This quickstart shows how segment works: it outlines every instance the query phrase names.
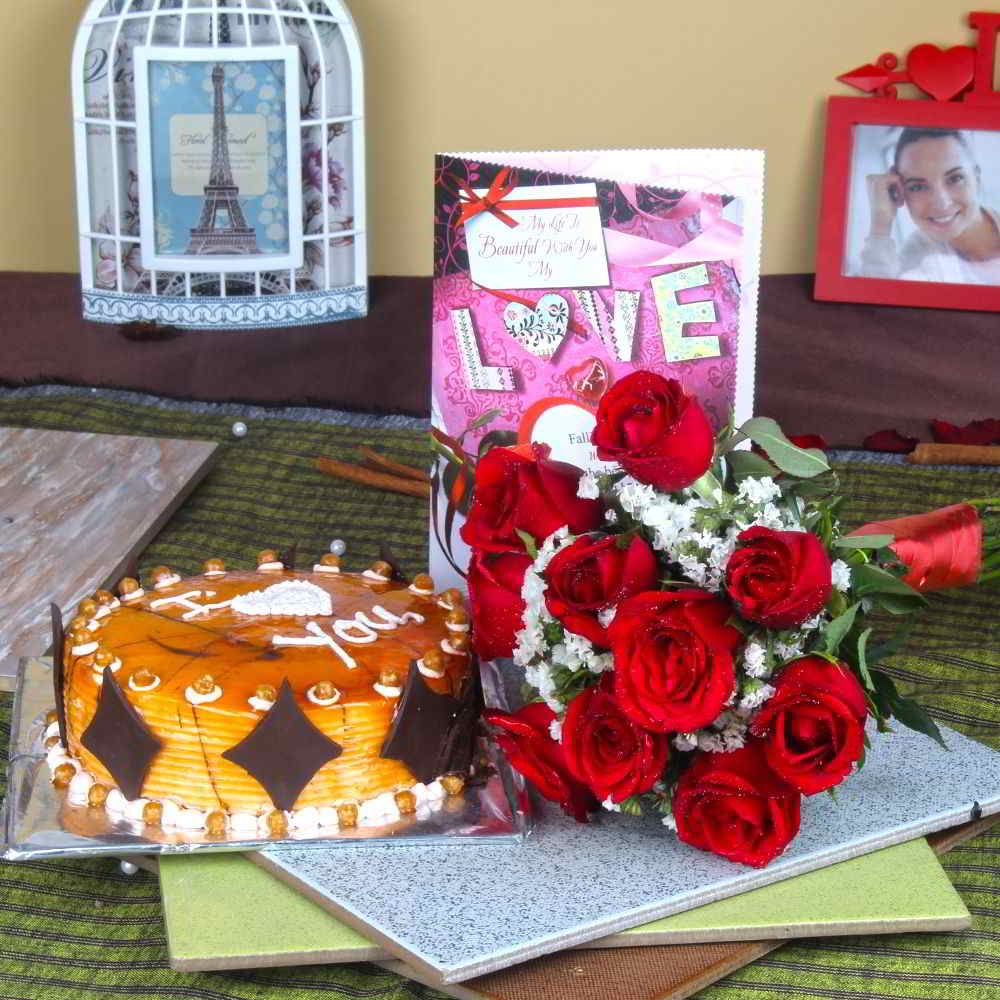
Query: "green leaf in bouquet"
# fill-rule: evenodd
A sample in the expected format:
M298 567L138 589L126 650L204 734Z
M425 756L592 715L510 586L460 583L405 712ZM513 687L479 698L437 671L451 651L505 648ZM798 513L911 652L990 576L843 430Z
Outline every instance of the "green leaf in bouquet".
M461 455L442 442L431 434L430 439L431 447L433 451L445 459L449 463L457 465L464 465L465 463Z
M756 417L747 421L740 427L739 432L748 437L767 453L768 457L781 471L800 478L810 478L831 470L825 455L820 449L802 449L795 445L785 436L777 422L768 417Z
M542 631L547 642L552 645L562 642L565 637L565 632L564 627L558 622L552 621L545 624Z
M470 434L488 424L498 417L502 411L500 408L494 408L482 414L469 423L458 439L459 443L463 441L466 435Z
M808 479L783 477L779 478L777 482L784 495L792 495L808 501L813 501L830 497L838 491L840 483L839 477L831 470Z
M903 647L907 641L912 630L912 623L908 623L899 629L893 637L874 646L867 654L867 661L869 665L875 665Z
M872 534L864 535L843 536L831 543L836 547L848 549L880 549L888 546L895 540L895 536L890 534Z
M765 477L776 478L779 474L778 468L762 456L748 450L739 450L731 452L727 457L726 462L734 484L739 484L743 480L750 477L760 478Z
M536 541L532 535L521 529L515 529L516 533L520 538L525 547L525 551L533 560L537 558L538 553Z
M478 451L478 456L480 459L490 450L495 447L509 447L515 445L517 441L517 436L515 432L503 430L493 430L484 435L479 444Z
M869 669L866 654L867 642L873 630L870 626L864 630L858 638L857 651L857 666L863 684L866 689L870 691L874 691L874 684Z
M853 626L860 605L856 603L849 608L843 613L829 622L824 631L824 651L831 655L835 655L841 643Z
M876 690L876 702L883 716L892 716L901 724L915 731L933 738L943 749L948 749L938 726L922 706L912 699L900 695L892 678L882 671L871 671Z
M868 563L852 566L852 588L855 596L860 598L874 595L884 609L895 614L906 613L926 605L927 601L921 594L908 584L882 567Z

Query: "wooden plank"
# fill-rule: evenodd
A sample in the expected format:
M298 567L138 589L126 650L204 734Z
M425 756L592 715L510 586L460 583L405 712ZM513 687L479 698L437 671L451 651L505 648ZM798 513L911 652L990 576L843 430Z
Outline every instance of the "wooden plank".
M99 588L115 584L132 558L144 548L210 469L218 445L210 442L0 427L0 614L0 664L44 652L50 644L49 601L57 603L68 621L79 601Z

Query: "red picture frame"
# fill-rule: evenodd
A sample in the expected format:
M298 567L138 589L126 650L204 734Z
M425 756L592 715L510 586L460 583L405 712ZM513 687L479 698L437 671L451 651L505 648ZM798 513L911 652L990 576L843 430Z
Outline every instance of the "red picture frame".
M817 244L815 298L823 300L991 311L1000 311L1000 285L866 277L844 273L848 250L847 239L850 209L851 177L855 153L855 127L867 125L884 126L909 126L995 132L1000 136L1000 107L954 102L868 97L833 97L828 100L823 182Z

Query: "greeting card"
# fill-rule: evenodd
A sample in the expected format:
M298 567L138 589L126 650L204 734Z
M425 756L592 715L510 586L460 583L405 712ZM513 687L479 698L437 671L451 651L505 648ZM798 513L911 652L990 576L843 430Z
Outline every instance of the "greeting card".
M431 571L439 586L461 585L469 554L459 535L474 483L476 459L492 446L542 444L557 458L598 472L603 466L589 440L599 399L612 384L637 367L678 379L699 398L716 427L752 416L764 154L753 150L624 150L614 151L443 154L436 157L433 313L432 425L437 453L431 510Z

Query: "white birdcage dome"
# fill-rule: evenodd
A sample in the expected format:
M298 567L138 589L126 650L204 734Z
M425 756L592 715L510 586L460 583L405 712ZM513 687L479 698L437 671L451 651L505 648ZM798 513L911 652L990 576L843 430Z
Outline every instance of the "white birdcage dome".
M84 315L89 319L118 323L147 318L179 326L232 328L289 325L354 317L367 312L367 260L365 227L363 81L360 44L352 19L340 0L93 0L82 20L73 57L73 92L80 254Z

